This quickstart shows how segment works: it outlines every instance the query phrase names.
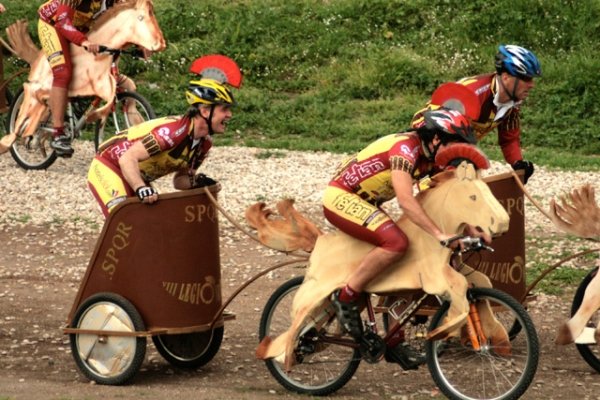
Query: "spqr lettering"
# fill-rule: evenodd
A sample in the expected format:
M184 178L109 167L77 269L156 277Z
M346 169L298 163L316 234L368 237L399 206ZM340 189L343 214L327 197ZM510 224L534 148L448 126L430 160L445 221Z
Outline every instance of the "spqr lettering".
M185 215L184 220L189 223L196 222L202 223L205 218L215 223L217 218L216 209L211 205L199 204L194 205L189 205L185 207Z
M512 216L514 212L518 213L520 215L524 215L524 197L518 197L516 198L508 198L499 200L502 205L510 216Z
M130 245L130 235L133 227L122 222L117 225L117 227L111 239L110 246L105 252L103 261L101 266L102 270L106 272L111 280L116 271L119 261L119 253L124 249Z

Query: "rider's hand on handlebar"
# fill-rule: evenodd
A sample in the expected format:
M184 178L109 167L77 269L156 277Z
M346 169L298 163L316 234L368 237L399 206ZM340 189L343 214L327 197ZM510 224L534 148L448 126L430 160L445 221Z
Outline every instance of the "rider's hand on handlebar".
M464 230L463 232L465 236L470 236L476 238L480 238L487 244L491 244L492 240L492 236L488 233L484 233L481 229L479 229L470 225L467 225Z
M462 253L472 251L487 250L493 252L493 248L486 245L484 240L482 237L462 236L455 236L443 241L439 242L445 247L452 249L454 253Z
M443 235L440 239L440 244L445 247L449 248L456 251L457 250L463 250L464 246L460 239L464 238L462 237L464 236L456 235Z
M100 45L91 42L87 40L81 43L82 47L89 52L93 53L95 55L99 53L100 51Z

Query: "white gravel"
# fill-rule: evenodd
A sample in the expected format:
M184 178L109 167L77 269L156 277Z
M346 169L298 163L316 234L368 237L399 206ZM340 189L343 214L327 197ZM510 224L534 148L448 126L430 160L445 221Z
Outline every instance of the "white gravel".
M296 208L319 219L321 194L337 165L346 156L323 152L304 152L228 146L221 146L217 143L201 170L221 182L220 203L228 212L242 221L245 208L259 200L272 204L284 197L296 198ZM59 159L46 171L25 171L16 164L9 153L0 156L0 225L26 222L35 224L56 223L97 230L103 224L103 218L95 201L87 188L86 179L88 167L93 155L92 143L79 141L75 143L76 152L72 159ZM585 183L600 187L600 172L564 172L550 170L537 166L536 171L526 187L537 201L547 209L549 200L563 194ZM526 227L528 231L556 232L552 224L526 200ZM172 191L171 176L158 180L155 185L161 193ZM510 166L494 161L488 175L509 171ZM396 202L390 202L386 207L393 213ZM324 228L325 223L323 218L314 221Z

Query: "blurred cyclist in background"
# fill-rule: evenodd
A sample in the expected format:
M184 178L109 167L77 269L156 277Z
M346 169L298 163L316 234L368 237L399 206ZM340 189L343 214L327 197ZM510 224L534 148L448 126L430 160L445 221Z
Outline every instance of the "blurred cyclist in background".
M527 97L535 85L534 78L541 77L541 68L540 63L534 53L522 47L513 45L500 45L495 58L495 64L496 72L461 79L457 82L463 85L475 94L479 101L480 110L479 117L475 120L471 121L471 125L475 131L478 141L495 128L498 130L498 141L505 159L510 164L514 170L524 170L525 183L534 172L534 163L523 159L520 141L521 133L519 112L521 104ZM412 126L418 128L425 123L423 116L423 112L438 107L429 103L425 108L417 112L413 118Z

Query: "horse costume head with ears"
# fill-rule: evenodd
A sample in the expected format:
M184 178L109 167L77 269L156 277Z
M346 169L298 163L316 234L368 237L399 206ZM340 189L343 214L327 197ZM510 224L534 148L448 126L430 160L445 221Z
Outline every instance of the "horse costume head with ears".
M155 16L152 0L122 0L97 17L87 35L91 41L113 49L121 49L132 44L154 52L163 50L166 46L164 38ZM95 55L76 45L71 45L73 71L68 93L70 97L79 96L98 96L107 103L88 116L88 121L107 117L116 93L116 79L111 72L112 55L108 54ZM24 96L15 125L15 132L10 132L0 140L0 154L6 152L18 136L24 138L32 135L36 130L42 117L47 115L48 108L47 103L52 85L53 77L49 63L44 52L40 50L38 56L32 62L28 80L24 85Z

